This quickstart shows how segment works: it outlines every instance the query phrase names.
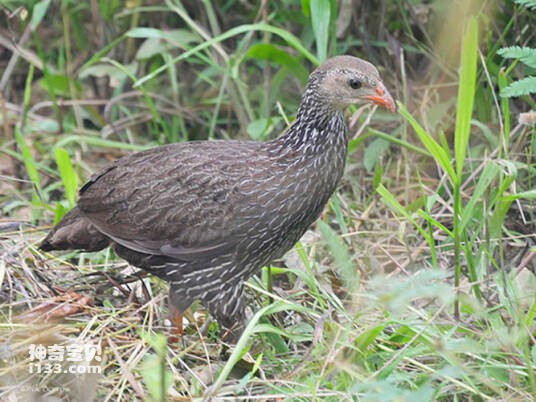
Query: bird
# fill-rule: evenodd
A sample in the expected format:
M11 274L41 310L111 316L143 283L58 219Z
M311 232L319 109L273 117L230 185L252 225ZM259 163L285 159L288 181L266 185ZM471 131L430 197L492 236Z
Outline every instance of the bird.
M48 234L38 247L44 251L76 249L86 251L96 251L109 247L130 264L169 282L169 313L181 314L198 299L218 323L227 342L237 342L245 326L244 282L256 272L291 249L320 215L343 175L348 148L348 130L344 113L346 107L352 104L373 103L395 113L395 102L383 83L375 66L369 62L350 55L341 55L327 59L310 74L295 119L282 135L270 141L234 140L188 141L161 146L124 156L95 173L80 189L78 202Z

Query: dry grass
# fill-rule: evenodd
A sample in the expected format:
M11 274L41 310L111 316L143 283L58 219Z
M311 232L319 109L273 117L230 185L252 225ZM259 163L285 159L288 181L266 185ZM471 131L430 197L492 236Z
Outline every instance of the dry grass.
M388 88L408 108L427 133L444 147L454 149L459 45L443 50L439 36L445 21L478 14L490 37L481 36L473 120L460 186L462 214L469 210L465 231L458 240L452 237L456 192L440 161L421 142L407 119L367 108L350 111L351 143L346 177L322 218L290 253L272 266L273 288L268 290L265 270L246 284L251 322L236 349L225 350L214 324L199 304L192 307L183 339L173 344L167 323L167 285L128 266L110 252L50 254L35 249L54 218L69 207L66 174L83 182L92 171L125 153L161 143L204 138L271 138L281 131L297 106L305 72L311 69L319 33L310 31L310 18L296 1L278 9L264 1L258 10L247 2L185 2L186 12L173 0L149 10L127 2L118 6L91 3L93 7L52 4L33 36L22 14L34 5L24 1L19 9L9 2L4 17L8 29L0 28L0 119L3 132L0 160L0 202L5 216L0 220L0 399L30 400L44 395L65 400L353 400L373 401L486 400L528 401L535 395L536 238L534 234L535 130L527 123L516 124L515 115L535 104L530 96L504 104L497 94L498 72L505 62L494 54L497 47L530 43L535 16L509 4L495 5L474 0L468 10L446 2L381 2L336 2L351 18L331 14L332 29L344 32L338 39L328 31L328 52L357 54L380 65ZM102 374L30 373L29 344L93 344L102 347L102 361L87 362L102 367ZM68 151L73 168L61 176L53 153L58 147ZM263 31L257 24L208 47L208 40L232 32L239 25L261 22L276 28ZM267 56L249 50L257 45L273 46ZM172 29L178 29L170 42L161 38ZM257 129L262 119L269 119L268 130ZM274 49L293 56L280 59ZM180 57L171 69L164 65ZM380 191L382 183L393 199ZM528 193L512 201L508 196ZM139 27L154 27L150 34Z

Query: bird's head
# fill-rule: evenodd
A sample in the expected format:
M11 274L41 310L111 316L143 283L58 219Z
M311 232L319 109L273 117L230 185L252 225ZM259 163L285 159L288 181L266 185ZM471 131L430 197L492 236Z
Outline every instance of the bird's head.
M371 102L386 108L391 112L395 112L396 106L392 97L386 89L380 78L378 71L372 64L356 57L344 55L334 57L327 60L322 64L311 74L310 81L310 86L313 81L320 98L332 105L341 108L353 104L367 102Z

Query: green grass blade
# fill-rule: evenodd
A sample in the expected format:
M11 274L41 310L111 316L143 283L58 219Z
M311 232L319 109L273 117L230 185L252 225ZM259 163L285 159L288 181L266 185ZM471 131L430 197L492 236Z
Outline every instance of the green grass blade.
M454 149L455 147L456 171L459 177L461 176L465 159L467 147L469 141L471 121L473 110L475 90L477 67L478 35L478 23L477 19L473 17L469 21L463 43L461 59L460 76L460 81L458 89L455 140Z
M35 189L40 189L40 175L36 166L36 164L31 151L29 147L24 140L18 128L15 128L15 138L18 146L29 178L33 185Z
M30 105L34 72L34 67L31 63L25 83L24 96L24 106L23 113L20 125L15 125L15 140L20 151L21 158L24 163L28 176L32 184L32 209L31 213L33 222L37 217L36 207L41 206L40 196L41 192L41 184L40 175L37 167L37 163L33 156L30 148L24 139L22 131L26 125L27 116Z
M463 209L460 224L460 230L464 231L470 219L478 219L483 218L475 216L475 208L478 202L480 202L483 195L489 188L494 179L496 179L500 171L499 167L493 163L488 163L480 176L479 180L470 200Z
M71 209L75 206L78 183L78 178L76 173L70 160L68 152L63 148L56 148L55 153L56 161L64 187L66 199L67 199Z
M454 285L458 289L461 279L462 251L467 251L463 245L464 234L460 224L463 210L463 205L461 193L461 187L463 171L467 149L469 142L475 90L478 44L478 22L475 17L471 17L468 22L463 40L460 66L455 134L454 135L454 153L456 169L453 192L453 225L455 262L455 274ZM454 314L457 319L460 315L459 303L457 299L454 306ZM474 284L473 289L477 298L481 294L478 284ZM476 276L473 268L468 264L471 279ZM467 259L473 258L471 255L466 255Z
M403 206L399 202L389 190L382 184L380 184L377 189L378 195L379 193L383 200L393 211L404 217L416 227L421 233L425 239L429 240L428 235L424 230L418 223L414 218L410 212Z
M256 312L249 321L243 333L226 363L220 372L217 379L212 386L212 392L216 393L221 387L230 375L232 369L241 358L246 350L247 345L250 338L253 334L267 329L266 325L259 324L259 320L263 316L287 310L294 310L298 312L308 312L310 310L302 306L284 301L277 301L272 304L264 307ZM272 330L272 326L269 330Z
M311 21L312 27L315 38L317 50L317 55L320 62L323 62L327 56L327 49L329 38L329 28L331 9L330 1L324 0L310 0Z
M399 203L391 192L381 184L377 187L377 191L383 199L386 204L392 209L400 215L404 216L407 219L413 222L413 218L412 218L410 213Z
M436 253L433 232L427 232L423 227L405 207L401 204L398 201L390 191L381 184L376 189L382 198L386 205L413 224L427 242L429 246L434 266L437 266ZM429 213L420 210L416 213L421 216L429 222L429 224L440 228L450 235L450 232L441 224L431 217Z
M452 231L435 219L430 213L420 209L417 212L419 216L420 216L427 221L430 225L430 227L436 227L446 234L451 237L453 237L453 235ZM428 235L431 236L429 237L433 236L433 233Z
M499 149L498 156L499 158L506 157L509 147L509 142L511 126L511 122L510 103L509 99L505 97L500 97L500 106L502 111L504 124L504 128L501 132L501 146ZM508 72L502 69L498 73L497 81L498 79L499 90L501 91L508 86Z
M536 189L532 189L534 190L530 190L514 194L513 194L503 197L504 200L508 200L511 201L519 199L535 200L536 198Z
M381 131L371 128L368 129L368 134L360 136L356 139L350 141L351 149L349 145L349 152L354 149L358 144L371 135L381 138L399 146L404 147L411 151L430 157L433 156L427 150L417 146L409 142L395 137L391 134L385 133Z
M449 154L443 148L439 143L435 141L417 121L402 104L398 102L399 113L408 121L415 131L421 141L428 151L439 164L442 168L449 176L453 180L455 179L456 175L451 163Z
M330 206L333 210L335 214L336 220L343 234L347 234L348 232L348 227L345 220L345 215L342 208L341 203L340 196L336 193L332 196L330 204Z
M38 217L38 208L42 206L40 194L41 194L40 176L35 159L34 159L30 148L27 144L22 136L18 127L15 127L15 139L16 141L29 178L32 184L32 199L31 203L32 207L31 211L32 221L35 221Z
M148 149L154 146L154 144L140 145L126 143L118 141L110 140L94 136L87 134L89 135L68 135L63 137L55 143L56 147L63 147L71 143L89 145L105 148L120 149L132 151L140 151Z

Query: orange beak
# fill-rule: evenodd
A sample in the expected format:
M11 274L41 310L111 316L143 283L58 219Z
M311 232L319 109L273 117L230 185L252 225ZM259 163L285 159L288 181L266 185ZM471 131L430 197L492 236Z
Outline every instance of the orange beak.
M376 91L377 95L372 95L364 97L376 104L384 107L393 113L396 111L396 105L392 97L381 82L376 86Z

